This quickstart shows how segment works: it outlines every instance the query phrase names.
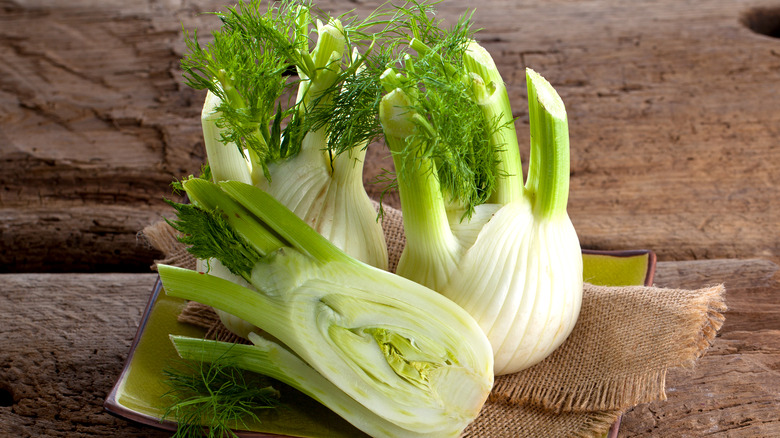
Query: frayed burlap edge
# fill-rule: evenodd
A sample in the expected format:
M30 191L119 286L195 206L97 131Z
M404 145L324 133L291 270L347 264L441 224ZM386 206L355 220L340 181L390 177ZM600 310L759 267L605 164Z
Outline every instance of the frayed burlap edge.
M170 265L190 269L196 269L196 260L187 250L186 246L178 240L179 232L177 231L165 221L159 221L146 227L139 233L137 237L145 242L150 246L161 252L164 256L164 259L156 260L150 268L156 272L158 264Z
M537 404L553 412L588 412L596 410L623 410L639 404L660 400L665 400L665 380L668 368L650 371L641 375L619 376L591 385L577 385L564 391L558 389L521 385L517 385L514 380L497 378L489 398L490 401L514 404Z
M660 294L676 294L685 297L687 306L684 313L690 317L685 324L676 326L676 332L684 334L670 355L677 359L666 362L661 366L644 370L640 373L619 374L599 381L579 385L569 386L564 390L554 386L530 385L524 380L525 375L535 370L531 370L512 375L497 377L490 397L491 401L519 404L534 403L554 412L606 410L624 410L639 404L666 399L666 379L667 371L672 368L692 368L697 360L709 348L725 320L725 288L722 284L710 287L692 291L654 289ZM553 354L566 354L566 343ZM586 291L593 286L586 285ZM546 360L554 360L553 356Z

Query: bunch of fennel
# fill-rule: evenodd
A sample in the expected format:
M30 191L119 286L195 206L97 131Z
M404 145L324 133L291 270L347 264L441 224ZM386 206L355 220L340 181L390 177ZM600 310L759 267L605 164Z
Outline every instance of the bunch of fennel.
M171 337L182 358L209 362L230 353L233 365L277 379L314 398L363 431L374 437L457 437L478 414L491 389L493 380L493 364L490 343L472 317L452 301L421 285L356 260L334 246L263 190L235 180L216 184L195 177L182 184L192 204L175 204L177 219L170 223L185 236L183 240L196 257L217 259L235 275L252 285L251 289L219 277L161 264L159 272L166 294L203 303L237 316L263 329L263 336L252 331L248 336L254 345L239 345L186 337Z
M255 185L263 189L350 256L382 269L387 269L387 250L377 213L363 186L362 173L367 141L357 140L347 145L341 144L337 154L328 149L328 133L334 131L330 123L311 124L308 116L319 107L327 105L340 90L340 84L356 73L367 60L357 49L366 39L360 29L371 25L376 16L362 21L331 18L325 23L313 17L307 4L296 0L286 0L270 4L263 12L258 1L236 6L218 15L224 24L205 48L198 43L197 34L187 39L189 51L182 64L187 84L196 89L208 89L201 118L208 163L213 181L238 181ZM201 259L198 269L249 286L222 266L218 260ZM219 316L227 328L243 338L254 328L242 320L219 310ZM309 32L316 25L316 46L309 50ZM284 102L285 96L291 96L297 85L295 102ZM294 67L300 80L292 80L288 74Z
M569 181L569 150L568 127L564 105L550 83L528 68L527 79L531 143L528 177L524 185L517 137L506 88L490 55L471 38L468 18L448 32L417 28L408 44L418 55L408 57L403 67L387 69L381 80L386 90L379 111L386 142L393 155L407 241L396 273L435 290L459 304L475 318L492 343L496 375L516 372L543 360L563 342L574 327L581 305L583 281L580 243L566 211Z

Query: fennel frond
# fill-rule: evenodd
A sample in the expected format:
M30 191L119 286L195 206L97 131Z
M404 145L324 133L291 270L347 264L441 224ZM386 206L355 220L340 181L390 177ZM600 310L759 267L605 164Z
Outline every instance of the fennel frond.
M164 369L165 383L170 389L162 396L171 402L160 420L172 419L178 424L174 438L193 438L205 436L213 438L236 437L232 429L246 427L247 421L260 421L257 413L263 410L276 408L280 403L280 394L273 386L274 382L267 377L246 371L235 366L230 347L218 356L208 361L191 359L181 361Z

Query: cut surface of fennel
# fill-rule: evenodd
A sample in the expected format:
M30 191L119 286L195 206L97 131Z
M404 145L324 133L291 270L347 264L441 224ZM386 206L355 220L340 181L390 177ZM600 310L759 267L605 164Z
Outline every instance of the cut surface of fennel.
M456 437L476 417L492 386L493 377L492 352L487 338L471 316L452 301L418 284L354 260L316 234L302 233L305 224L292 215L277 215L284 207L263 210L273 224L272 229L292 246L264 249L265 256L244 277L252 285L252 289L209 275L170 266L160 266L159 271L167 294L200 302L225 311L251 323L278 340L310 368L345 394L339 400L352 399L370 413L342 412L346 419L373 436L429 436ZM241 191L236 199L241 203L263 192L253 187L232 182L220 185ZM252 220L245 211L228 210L221 213L225 218L245 222ZM209 203L217 197L192 195ZM190 188L209 183L202 182L184 184Z

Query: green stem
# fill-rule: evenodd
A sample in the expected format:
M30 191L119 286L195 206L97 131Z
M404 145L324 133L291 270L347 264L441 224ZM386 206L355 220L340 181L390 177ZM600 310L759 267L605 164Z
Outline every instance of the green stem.
M346 42L343 28L338 20L333 20L330 24L318 26L318 39L315 48L310 54L304 53L302 57L305 61L303 66L299 66L299 71L302 67L305 78L299 86L298 95L298 101L303 103L305 110L309 110L313 102L329 97L322 94L331 91L342 70L341 62L346 48Z
M299 110L304 117L306 113L312 110L314 105L329 106L333 100L334 86L338 79L342 69L341 62L346 46L346 42L342 25L338 20L333 20L330 24L318 26L318 41L312 53L304 53L303 59L311 61L306 63L308 72L302 76L303 79L299 85L297 99ZM312 159L327 161L326 152L326 135L327 127L323 126L316 132L307 132L301 144L301 154L311 154Z
M223 130L216 124L221 115L217 110L222 101L217 96L208 90L201 117L202 129L208 161L214 183L225 180L234 180L247 183L251 183L249 168L239 148L234 144L223 144L221 140Z
M311 22L310 7L303 5L299 5L296 10L295 17L295 28L294 41L297 49L302 51L304 50L308 51L308 39L309 23Z
M438 63L442 65L448 75L455 75L459 73L455 67L448 62L447 62L437 53L431 48L420 40L416 38L412 38L409 42L409 46L416 51L417 51L420 56L431 56L435 58Z
M477 102L481 108L486 120L497 125L497 129L491 136L490 143L497 156L498 162L496 166L497 174L496 186L488 202L505 205L524 196L522 166L517 135L508 94L498 69L489 53L475 41L471 41L464 55L464 67L471 75L473 93Z
M285 317L286 309L283 304L278 303L263 294L230 281L214 276L200 273L192 270L162 264L158 266L158 271L164 286L166 294L171 296L194 301L219 309L258 326L275 336L283 335L289 328L290 321Z
M455 239L449 226L445 202L438 179L435 164L430 158L421 156L420 145L414 139L416 130L422 128L413 122L417 113L412 113L408 96L399 88L383 96L380 106L380 116L385 134L386 142L392 154L397 177L398 189L400 197L408 249L418 254L431 253L448 253L453 246ZM424 260L437 259L433 255L429 254Z
M268 153L268 141L269 133L267 120L261 120L256 122L256 126L248 136L254 141L247 141L246 145L255 145L249 147L247 151L252 165L250 176L252 183L256 183L262 179L269 177L265 173L266 168L265 163ZM215 75L229 106L236 109L246 109L247 105L244 99L233 85L233 80L228 75L225 70L219 70ZM208 147L208 140L204 130L204 137ZM234 179L237 180L247 182L242 179ZM215 181L219 181L223 179L215 179Z
M220 68L214 75L217 79L228 102L231 107L240 108L246 108L246 102L233 84L233 78L229 76L226 70Z
M252 184L258 184L264 180L270 180L270 175L266 175L266 167L264 162L265 160L261 158L257 151L250 147L247 151L249 157L252 164L251 173L250 173Z
M527 68L527 78L531 142L528 177L526 188L533 199L535 216L550 218L566 213L569 190L570 159L568 125L565 107L560 97L551 85L541 75Z
M318 26L318 41L312 54L315 70L314 74L311 78L313 81L314 94L313 98L332 87L339 75L342 69L341 65L346 47L346 43L343 27L339 21L334 19L328 24Z
M207 210L219 209L229 224L249 242L261 255L265 256L285 246L285 243L261 223L257 221L249 211L230 197L216 185L200 179L190 179L183 184L189 198L196 205Z
M270 195L257 187L232 181L227 181L219 184L219 185L228 195L244 207L270 229L293 247L321 262L337 261L349 263L361 263L348 256L332 244Z
M288 245L322 263L335 261L352 264L362 263L346 255L270 195L257 187L236 181L226 181L217 185L201 179L190 179L184 183L185 190L195 205L204 209L219 212L232 228L254 247L261 257L268 255ZM248 271L242 274L247 279ZM228 313L240 316L226 309Z
M392 152L394 165L398 173L398 188L403 214L404 229L406 234L407 244L415 247L419 250L436 248L444 241L448 241L452 236L447 217L444 199L438 182L434 163L430 159L417 157L404 158L395 146L405 145L405 139L387 136L386 141Z

